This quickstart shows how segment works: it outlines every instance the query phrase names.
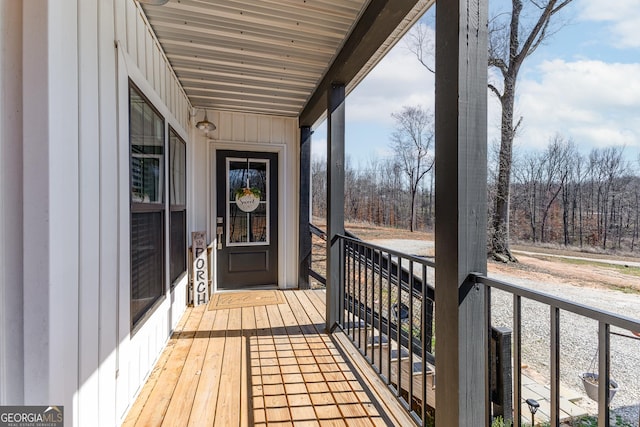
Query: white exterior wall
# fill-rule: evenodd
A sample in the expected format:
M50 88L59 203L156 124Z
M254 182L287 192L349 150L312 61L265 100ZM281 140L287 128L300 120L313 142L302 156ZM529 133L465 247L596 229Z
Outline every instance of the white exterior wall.
M215 229L215 219L216 206L215 189L226 183L216 183L215 164L215 153L216 149L278 152L279 156L279 198L278 202L279 222L278 256L279 288L296 288L298 284L298 240L299 227L291 225L298 223L299 213L299 179L300 133L297 118L249 114L211 110L208 117L218 128L209 134L208 174L209 180L213 185L209 190L208 234L212 240L213 249L217 244ZM214 290L216 285L215 280L215 261L214 264Z
M180 319L186 306L187 282L186 276L154 311L152 316L144 321L143 325L132 334L130 330L129 292L130 287L129 214L129 196L128 179L129 149L128 108L129 80L134 83L164 118L166 122L187 142L187 173L196 167L191 164L192 152L197 149L197 141L191 142L196 133L189 117L190 105L186 97L136 3L126 0L120 3L116 20L121 25L118 40L118 95L120 131L119 138L119 148L120 164L126 165L126 179L122 179L119 202L121 223L120 230L121 265L119 302L120 306L119 319L118 377L116 410L120 421L125 416L170 336L171 331ZM193 197L189 189L190 183L188 179L187 232L189 239L195 213ZM170 270L167 256L166 271ZM169 134L167 125L165 135ZM165 233L168 237L168 228Z
M137 4L132 0L65 0L46 2L0 0L0 253L0 404L64 405L66 426L114 426L122 421L186 307L186 276L133 334L130 325L129 90L131 80L187 143L187 232L206 229L211 240L213 203L214 155L216 148L279 152L279 285L283 288L297 287L298 227L291 227L298 219L299 132L297 119L213 111L208 116L219 128L207 138L194 128L188 101Z
M23 327L21 317L23 303L22 222L22 65L22 3L9 0L0 0L0 379L0 405L21 404L23 399Z
M186 305L186 276L133 335L130 326L129 173L128 84L131 79L187 143L188 158L192 159L190 105L134 0L69 0L50 2L0 0L0 257L0 404L64 405L66 426L111 426L119 424L150 371ZM187 201L189 232L197 212L191 212L192 198Z

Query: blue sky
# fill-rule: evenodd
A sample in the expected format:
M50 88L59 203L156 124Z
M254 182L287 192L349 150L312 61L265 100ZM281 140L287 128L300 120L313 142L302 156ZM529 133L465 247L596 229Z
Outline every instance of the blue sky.
M564 25L547 43L526 59L518 80L518 98L516 102L516 116L523 116L523 123L515 144L516 152L545 148L550 137L557 133L573 140L586 155L593 147L624 146L627 159L636 162L640 148L640 0L575 0L560 13ZM433 75L421 66L402 40L347 98L346 153L354 165L363 167L372 159L390 155L389 142L394 125L391 115L405 105L423 105L433 109ZM488 117L489 142L498 141L499 121L499 110L496 98L490 94ZM317 127L312 140L313 156L326 156L326 126L323 122ZM511 4L510 0L491 0L491 8L506 8ZM425 17L426 22L433 22L433 18Z

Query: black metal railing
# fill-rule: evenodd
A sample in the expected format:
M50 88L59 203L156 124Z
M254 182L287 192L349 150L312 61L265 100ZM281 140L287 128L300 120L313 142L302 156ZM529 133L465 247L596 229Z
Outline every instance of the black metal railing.
M314 279L323 286L326 286L326 233L321 229L315 225L310 223L311 243L312 246L311 255L309 262L309 276Z
M341 251L341 302L344 306L339 309L339 325L393 392L409 413L420 423L435 406L435 357L433 343L434 288L430 285L434 277L434 263L424 258L404 254L400 252L368 243L353 237L339 236Z
M435 376L436 348L434 336L435 278L435 263L431 260L411 255L365 242L352 235L338 237L337 242L340 246L340 289L339 326L419 425L429 425L435 414ZM609 426L609 391L611 347L610 336L620 334L610 329L614 327L629 331L640 331L640 321L594 308L478 274L472 274L470 278L476 283L486 285L490 299L492 289L511 294L513 315L512 328L487 326L491 331L491 358L488 387L493 405L492 415L501 414L506 421L504 425L522 426L522 419L530 415L521 413L524 404L522 374L522 300L529 300L546 305L549 311L550 358L549 363L550 392L549 405L550 425L560 425L560 312L568 312L598 323L598 371L603 373L598 388L598 426ZM325 232L312 225L312 232L326 240Z
M491 289L506 292L512 296L513 338L514 365L513 380L513 401L521 404L513 404L513 426L522 426L522 416L528 417L529 413L521 414L521 408L525 400L522 394L522 360L523 300L535 301L548 307L550 349L549 354L550 402L550 425L555 426L560 425L561 413L560 396L561 328L560 313L576 315L588 320L597 322L597 373L593 373L597 382L597 394L596 399L598 403L598 427L606 427L610 426L610 403L612 396L609 389L611 382L611 350L610 341L611 335L627 335L611 331L612 326L627 331L640 331L640 321L554 296L477 274L470 277L477 283L486 285L491 296ZM535 315L544 316L538 309Z

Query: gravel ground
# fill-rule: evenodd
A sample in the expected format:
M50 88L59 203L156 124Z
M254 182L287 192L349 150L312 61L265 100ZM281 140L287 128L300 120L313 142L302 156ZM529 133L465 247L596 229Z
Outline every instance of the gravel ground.
M579 377L580 373L597 371L596 355L598 328L597 322L571 313L560 312L560 365L562 385L585 397L576 403L593 413L597 413L597 403L587 397ZM640 426L640 341L628 331L612 328L612 332L626 336L611 335L611 376L619 384L619 389L611 403L612 413L622 416L629 425ZM516 274L492 273L491 277L521 286L537 290L575 302L635 319L640 318L640 293L626 293L616 290L578 286L551 280L547 282L523 277L526 273L516 271ZM548 384L550 364L550 310L548 306L523 299L522 308L522 360L526 373L541 382ZM492 321L495 326L512 327L512 295L499 291L492 291ZM433 242L395 239L386 239L371 242L412 254L426 255L433 251Z
M587 398L579 377L580 373L597 371L597 363L594 359L596 355L598 326L597 322L571 313L561 312L560 319L561 359L561 383L565 386L586 396L577 403L595 413L597 409L596 403ZM626 336L611 335L611 376L619 384L619 390L612 401L613 413L621 415L629 423L638 423L638 405L640 401L640 340L635 339L630 332L613 328L612 331ZM588 288L566 284L550 283L543 283L525 278L501 274L492 274L491 277L554 295L569 300L636 319L640 313L640 295L611 290ZM522 322L523 364L528 366L527 370L548 383L549 376L550 344L549 338L550 324L550 312L547 306L532 301L522 300ZM494 325L512 327L512 296L495 290L492 294L492 320Z

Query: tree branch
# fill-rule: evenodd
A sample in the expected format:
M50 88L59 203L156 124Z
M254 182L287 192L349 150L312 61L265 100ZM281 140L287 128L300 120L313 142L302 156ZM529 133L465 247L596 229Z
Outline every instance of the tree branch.
M494 57L490 57L488 63L489 66L492 66L498 68L501 72L503 76L503 77L507 75L508 68L505 62L500 58Z
M537 22L522 47L520 51L515 58L516 62L521 62L527 56L534 51L537 46L544 40L546 34L546 30L549 24L550 17L557 12L573 1L574 0L563 0L560 4L556 4L558 0L549 0ZM515 2L520 2L520 0L512 0Z
M502 99L502 95L501 94L498 90L494 85L489 83L488 86L488 87L500 100Z
M513 133L516 134L518 129L520 126L523 120L523 118L521 115L513 129Z

